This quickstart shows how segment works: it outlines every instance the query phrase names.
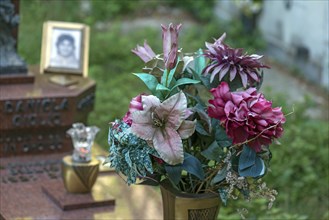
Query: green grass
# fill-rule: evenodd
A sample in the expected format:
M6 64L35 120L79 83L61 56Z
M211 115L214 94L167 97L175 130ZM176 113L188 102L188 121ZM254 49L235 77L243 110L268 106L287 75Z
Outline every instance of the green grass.
M133 13L137 7L138 10L157 7L154 2L148 6L143 0L142 5L128 1L112 1L107 5L103 7L104 1L96 1L94 10L88 15L79 12L79 1L59 1L21 0L21 22L19 34L19 52L29 64L37 64L40 60L40 55L42 23L47 20L55 20L81 22L89 24L91 29L89 76L97 82L95 109L89 116L88 122L101 128L101 132L97 136L97 141L102 147L107 148L108 123L118 118L122 118L128 108L131 98L146 90L145 86L131 73L141 71L142 62L129 51L146 39L156 53L162 51L160 28L156 29L144 28L122 32L120 19L129 17L134 20ZM239 201L238 203L230 202L227 207L222 207L220 214L221 219L235 219L240 217L236 211L239 204L249 209L248 219L328 219L329 215L328 210L328 146L328 122L309 118L304 114L306 109L313 103L306 99L304 103L296 105L294 114L287 117L287 122L285 126L285 135L281 140L281 145L273 145L271 149L273 154L271 172L265 179L268 185L278 190L279 194L272 210L266 210L266 204L261 200L250 203ZM236 20L233 24L225 24L218 22L212 22L183 30L180 36L180 45L186 52L195 50L204 46L204 41L211 42L213 37L219 37L223 32L227 32L229 45L236 47L244 47L250 52L264 48L264 43L257 33L253 36L243 34L241 24ZM284 95L267 92L266 96L274 100L275 106L283 106L286 113L290 112L293 104L285 102ZM111 19L111 25L105 30L94 29L98 20ZM206 9L203 13L208 13ZM121 4L130 4L125 6Z

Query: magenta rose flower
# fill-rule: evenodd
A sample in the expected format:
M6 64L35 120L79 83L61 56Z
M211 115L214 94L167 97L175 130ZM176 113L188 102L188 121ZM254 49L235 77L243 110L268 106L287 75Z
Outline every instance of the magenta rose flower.
M227 74L229 77L229 81L233 81L236 77L240 77L243 87L247 88L248 82L251 86L255 82L259 82L260 78L258 71L261 68L270 68L262 63L258 60L263 57L255 54L249 55L243 52L243 49L237 49L231 48L227 45L223 43L226 36L225 32L223 35L212 44L210 43L206 43L207 50L206 50L204 55L210 59L209 65L203 70L204 74L211 74L210 81L212 82L217 74L220 82Z
M134 111L138 110L140 110L138 111L143 110L142 98L142 94L141 94L137 96L132 99L130 103L128 112L126 114L123 119L123 120L126 124L131 125L132 123L131 115Z
M218 87L210 90L214 97L215 98L209 101L208 113L210 117L218 119L225 127L227 135L233 139L233 144L238 144L250 140L247 145L252 148L257 152L261 151L261 145L268 145L272 142L274 138L279 138L283 132L282 124L285 123L285 118L280 107L272 108L272 102L266 100L263 94L257 92L256 88L250 88L246 91L230 92L230 88L226 82L222 82Z

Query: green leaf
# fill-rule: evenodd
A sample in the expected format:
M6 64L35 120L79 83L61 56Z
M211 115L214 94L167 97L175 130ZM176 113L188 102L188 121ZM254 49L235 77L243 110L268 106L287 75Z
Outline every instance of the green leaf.
M263 161L260 157L256 156L255 163L254 165L243 170L240 170L239 168L239 174L240 176L249 177L257 177L262 176L265 172L265 165Z
M182 85L191 84L196 84L201 82L199 80L195 80L188 78L182 78L178 80L177 81L173 87L172 86L171 91L177 87Z
M257 91L259 91L263 83L264 75L263 71L261 71L260 80L260 81L256 83L256 87Z
M169 74L167 69L164 69L163 72L161 79L161 84L166 85L166 81L168 77Z
M218 123L215 127L216 131L215 132L215 138L219 146L223 147L227 147L232 145L232 141L227 135L224 129L225 128L223 128L219 125L219 121Z
M165 87L169 87L170 86L176 72L176 70L182 69L179 67L181 66L183 61L179 61L179 59L176 65L173 69L172 68L168 74L168 69L165 69L161 78L161 84L165 86Z
M188 68L191 73L192 71L193 77L194 79L199 80L201 81L201 77L194 69L190 68Z
M173 78L176 72L176 70L180 69L178 68L179 64L181 67L181 63L184 61L179 61L179 58L178 61L176 65L173 69L171 69L168 75L167 85L165 86L169 87L169 85L170 85Z
M226 189L222 188L221 188L218 190L220 197L221 200L225 206L227 205L228 195L228 191Z
M190 68L189 67L189 71L191 71L193 75L194 79L199 80L201 81L204 86L208 89L213 88L211 87L210 78L210 74L206 75L207 76L200 75L194 70Z
M171 91L169 89L161 84L159 84L156 86L156 90L159 91Z
M194 60L194 66L195 72L199 75L201 75L202 71L206 66L206 59L203 55L203 50L200 48L197 52L198 55L197 56Z
M158 81L155 76L145 73L132 73L141 79L152 93L155 94L156 92L156 88L158 84Z
M218 162L220 162L222 160L223 150L217 143L215 140L212 144L210 144L208 148L201 152L202 155L209 160L214 160Z
M220 182L226 178L227 172L227 167L225 166L220 170L219 170L217 174L213 179L211 182L211 185L213 185Z
M196 130L199 134L207 136L211 136L203 127L201 123L198 121L196 124Z
M177 62L177 66L175 67L176 69L174 73L174 76L178 75L178 74L183 72L184 64L184 60L180 60L180 58L178 60L180 61Z
M249 177L258 177L264 174L265 172L265 165L262 159L256 155L256 152L252 149L246 145L244 145L243 150L240 156L239 161L239 174L240 176Z
M203 106L203 103L198 103L194 108L195 110L198 114L201 120L203 126L201 126L207 130L205 131L209 134L212 133L212 128L211 119L205 111L205 106Z
M144 185L155 186L159 186L160 180L160 176L158 175L149 175L145 177L142 182L141 182L136 185Z
M236 78L232 81L228 83L230 88L230 92L231 90L232 92L237 90L238 89L243 87L242 82L240 77L234 77Z
M183 167L182 169L182 165L174 165L176 166L168 165L164 165L165 169L168 174L169 179L176 185L178 184L181 178L181 174Z
M187 153L184 153L184 161L182 165L182 168L188 172L192 174L201 180L204 180L204 171L203 171L201 162L195 157Z
M239 159L239 170L243 170L252 166L255 164L256 156L256 152L252 149L246 145L244 145L242 152Z
M129 155L129 150L126 154L125 152L125 159L130 168L132 167L132 162Z
M195 88L196 88L198 92L198 96L201 98L199 99L203 102L200 104L205 105L209 103L207 102L211 99L213 99L213 95L211 93L208 88L201 84L197 84L196 86L195 84Z

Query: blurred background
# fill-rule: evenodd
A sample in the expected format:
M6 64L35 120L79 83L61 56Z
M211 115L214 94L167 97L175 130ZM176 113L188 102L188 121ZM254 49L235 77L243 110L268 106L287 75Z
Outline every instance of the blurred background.
M241 218L236 208L243 207L249 209L246 219L329 219L329 163L329 122L328 107L329 75L328 71L329 61L329 23L329 4L327 0L263 0L246 1L214 0L161 0L20 0L19 52L29 65L40 63L40 54L43 22L48 20L78 22L90 25L91 31L90 47L89 76L97 82L95 109L89 117L89 124L96 125L102 129L96 141L107 150L108 123L122 117L127 111L131 99L147 89L130 73L141 71L144 63L130 51L146 39L156 53L162 53L162 45L160 24L183 23L178 45L186 52L192 52L204 47L205 41L212 42L226 31L227 35L225 43L235 48L245 48L246 52L266 55L263 61L272 68L265 71L262 91L268 99L273 100L274 106L282 106L285 114L293 113L287 116L284 138L280 139L281 145L272 145L273 158L271 164L272 171L264 178L268 185L278 190L279 194L273 208L268 211L265 201L259 200L248 203L243 201L232 201L220 210L219 219L234 219Z

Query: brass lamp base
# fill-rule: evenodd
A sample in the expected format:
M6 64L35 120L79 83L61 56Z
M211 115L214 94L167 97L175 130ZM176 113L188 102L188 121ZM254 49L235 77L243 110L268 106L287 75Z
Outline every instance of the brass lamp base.
M81 163L72 161L72 156L65 156L62 160L62 176L64 184L65 187L68 192L73 193L86 193L90 192L97 178L99 170L99 165L100 161L93 157L91 161L87 163Z

